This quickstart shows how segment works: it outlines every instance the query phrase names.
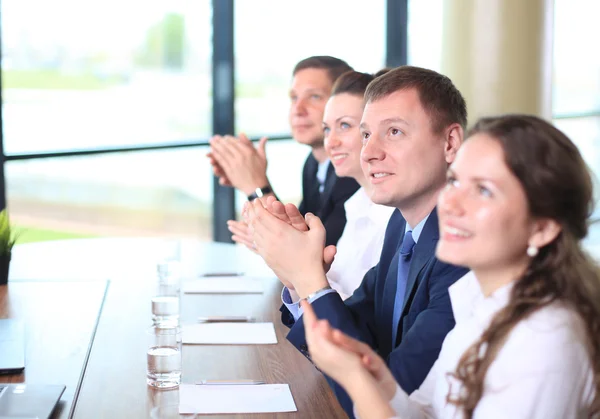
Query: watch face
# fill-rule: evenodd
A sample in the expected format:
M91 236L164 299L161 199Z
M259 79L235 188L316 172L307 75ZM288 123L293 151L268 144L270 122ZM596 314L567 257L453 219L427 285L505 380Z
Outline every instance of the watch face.
M260 188L256 188L253 193L248 196L248 200L251 201L257 198L263 197L265 195L263 194L271 193L273 192L270 186L265 186L267 187Z

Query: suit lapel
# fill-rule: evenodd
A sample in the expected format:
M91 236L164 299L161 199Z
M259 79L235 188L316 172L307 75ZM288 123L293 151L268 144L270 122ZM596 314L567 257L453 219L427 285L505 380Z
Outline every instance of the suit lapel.
M414 288L418 285L417 280L418 275L425 265L435 254L435 250L439 237L439 230L437 212L435 208L430 214L421 233L417 244L415 245L407 280L407 285L402 312L406 309L406 305L409 300Z
M321 208L326 208L325 203L329 200L333 190L335 184L337 179L333 165L329 162L325 181L324 185L324 189L320 196L321 200Z
M300 207L300 211L304 216L307 212L311 212L314 214L319 215L320 205L319 185L316 176L318 167L318 163L311 152L306 161L303 172L303 200Z

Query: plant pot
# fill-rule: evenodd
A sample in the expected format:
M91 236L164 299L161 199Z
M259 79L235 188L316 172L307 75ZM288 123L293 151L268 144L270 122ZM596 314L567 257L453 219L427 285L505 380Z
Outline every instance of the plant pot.
M4 254L0 255L0 285L6 285L8 281L9 272L9 268L11 257L11 253L6 253L8 254Z

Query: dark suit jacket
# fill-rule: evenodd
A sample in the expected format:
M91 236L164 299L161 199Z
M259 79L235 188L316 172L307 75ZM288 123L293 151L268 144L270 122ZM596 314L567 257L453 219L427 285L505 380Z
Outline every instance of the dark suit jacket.
M397 342L392 343L392 320L396 292L399 248L404 236L406 222L397 209L389 220L379 264L366 273L360 286L349 299L343 302L337 293L329 293L311 303L318 317L328 319L332 326L370 345L386 360L394 376L402 388L409 394L420 386L437 358L444 338L455 324L447 288L469 271L465 268L449 265L439 261L435 256L435 248L439 239L438 220L436 209L431 213L414 248L407 281L407 289L397 335ZM295 323L289 311L282 306L282 321L292 327L287 339L308 357L302 318ZM329 380L342 406L352 418L352 402L340 386Z
M303 195L303 199L299 206L300 212L304 215L309 212L319 216L326 229L326 245L336 245L345 227L346 221L344 202L358 190L359 186L357 182L352 178L340 178L336 176L333 166L329 164L324 186L323 192L319 194L319 184L316 177L318 167L318 163L311 153L306 160L303 170L303 179L302 183Z

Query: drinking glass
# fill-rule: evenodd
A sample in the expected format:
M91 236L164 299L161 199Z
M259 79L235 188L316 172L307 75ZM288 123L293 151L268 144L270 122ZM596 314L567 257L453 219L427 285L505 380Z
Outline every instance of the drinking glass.
M152 319L155 326L175 327L179 325L180 309L180 295L181 281L179 265L177 261L170 260L168 261L163 261L157 264L157 271L158 277L155 295L151 298Z
M161 389L166 389L178 387L181 380L181 330L178 326L172 327L152 326L147 331L148 340L147 351L147 385Z

